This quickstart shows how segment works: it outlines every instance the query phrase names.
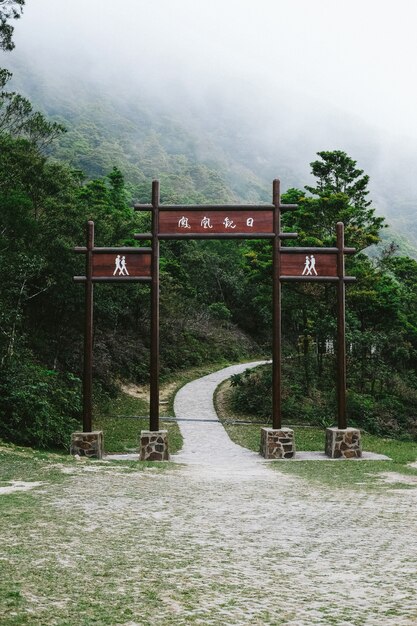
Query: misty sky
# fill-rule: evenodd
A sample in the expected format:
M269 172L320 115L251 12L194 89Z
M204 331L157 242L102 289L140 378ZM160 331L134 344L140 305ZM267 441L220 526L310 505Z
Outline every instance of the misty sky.
M417 2L413 0L254 0L90 0L28 0L23 17L16 25L16 50L50 66L51 71L80 72L87 78L105 78L134 87L144 82L165 92L175 89L203 98L212 90L224 90L225 97L242 90L273 99L282 98L284 93L301 109L303 101L334 108L342 119L345 112L378 128L380 132L417 138L417 36Z

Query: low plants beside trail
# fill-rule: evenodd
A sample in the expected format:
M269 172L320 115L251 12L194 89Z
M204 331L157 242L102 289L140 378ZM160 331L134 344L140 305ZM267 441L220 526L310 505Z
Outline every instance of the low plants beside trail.
M359 392L364 380L358 378L353 371L350 377L350 387L348 392L347 413L349 424L365 430L373 434L393 438L416 439L417 431L417 394L410 380L393 375L391 379L391 386L373 394ZM285 423L318 426L324 427L334 425L336 420L335 367L334 357L329 355L327 365L328 375L320 379L312 370L308 389L305 384L305 372L300 366L300 358L285 360L283 370L282 414ZM244 413L248 419L261 420L270 423L272 412L272 366L266 365L252 370L248 370L231 378L230 406L236 411Z

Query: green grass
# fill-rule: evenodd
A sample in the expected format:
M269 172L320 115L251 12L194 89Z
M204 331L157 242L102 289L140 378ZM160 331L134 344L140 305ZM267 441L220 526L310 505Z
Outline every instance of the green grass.
M103 542L101 532L106 534L107 528L104 523L100 532L89 533L86 523L88 516L88 497L84 496L91 480L112 484L112 480L125 481L129 475L132 484L139 480L137 474L146 475L146 470L153 470L149 477L154 476L156 472L176 470L179 466L170 463L140 462L109 462L85 459L78 461L69 455L38 451L0 442L0 487L12 486L12 481L41 482L40 486L28 491L13 491L0 494L0 534L2 538L2 560L0 564L0 623L5 626L21 626L29 624L36 626L56 625L65 626L76 624L80 626L109 625L128 621L129 605L136 603L136 597L121 598L115 607L109 596L119 584L119 571L124 568L125 578L132 567L126 568L122 553L126 538L123 534L114 540L116 545L109 547L109 537L113 531L107 534L107 542ZM67 498L73 498L73 505L66 506ZM109 511L109 520L114 515L117 523L117 515ZM136 526L135 532L139 542L141 537ZM134 489L128 497L137 497ZM126 479L119 477L126 474Z
M129 395L126 393L120 393L115 398L107 399L102 403L94 407L94 413L98 416L93 419L94 423L102 417L113 416L145 416L149 414L149 402Z
M4 486L12 481L43 481L45 480L57 482L61 482L65 476L61 470L62 466L69 462L74 463L73 459L67 455L35 450L31 448L19 447L12 444L6 444L0 440L0 486Z
M319 461L279 461L270 464L280 471L296 475L309 480L317 481L336 487L364 485L378 487L382 485L377 476L383 472L393 472L407 476L417 476L417 469L411 467L407 464L417 461L417 442L397 440L379 437L362 432L362 447L364 451L387 455L392 461ZM240 415L230 407L230 391L227 380L218 387L215 396L215 404L218 415L233 442L258 453L260 444L260 430L262 425L253 423L243 424L232 423L240 419L245 421L256 420L252 415ZM325 429L317 427L294 426L295 443L297 451L324 451L325 443ZM384 484L383 488L410 488L410 485L399 482L388 485ZM271 425L264 423L265 428Z
M141 430L149 430L149 419L145 418L105 416L94 420L94 428L98 430L102 430L104 434L104 446L106 453L128 453L137 452ZM182 439L177 423L166 422L161 418L160 423L161 430L168 430L168 435L169 451L173 454L179 451L182 446Z
M408 463L416 461L417 457L417 443L380 438L364 433L362 433L362 447L366 451L382 454L390 457L391 461L288 461L279 461L270 464L280 471L334 487L355 487L359 485L386 488L410 488L410 486L400 482L382 486L378 481L378 474L385 472L394 472L405 476L409 475L417 477L417 469L409 467ZM251 450L259 452L261 425L232 425L225 423L224 425L231 439L236 443ZM318 428L308 428L296 427L294 432L297 451L324 451L325 431Z
M106 453L122 453L137 452L138 448L141 430L149 430L149 402L139 398L131 396L125 393L120 393L116 398L107 400L105 404L96 408L97 415L93 421L93 429L102 430L104 438L104 448ZM169 451L173 454L180 450L183 442L177 423L164 422L161 418L160 428L168 430Z
M158 462L150 461L133 463L129 461L114 461L110 464L105 460L100 460L84 458L78 461L72 456L65 453L60 453L41 451L26 447L20 447L13 444L6 443L0 440L0 486L10 485L11 481L38 481L52 483L61 483L67 478L66 469L87 466L101 467L104 471L116 465L123 471L139 471L150 468L166 469L176 467L175 463ZM16 497L22 495L17 491ZM2 501L0 497L0 505Z

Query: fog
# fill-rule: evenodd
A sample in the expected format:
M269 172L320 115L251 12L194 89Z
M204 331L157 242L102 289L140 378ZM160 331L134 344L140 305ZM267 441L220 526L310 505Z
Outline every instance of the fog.
M189 123L214 128L217 121L242 124L242 137L258 148L260 158L267 163L279 145L286 150L290 164L298 162L299 177L308 175L308 164L317 150L344 149L375 177L373 189L381 206L388 208L387 178L394 178L409 198L414 197L414 164L417 153L417 89L416 85L417 45L417 3L413 0L398 0L394 3L386 0L241 0L125 0L119 3L108 0L28 0L22 19L15 23L16 51L9 56L4 53L1 66L13 57L35 65L45 81L56 81L57 89L69 89L79 80L96 83L122 98L150 97L157 106L184 116ZM384 193L379 193L381 180L385 182Z
M417 41L415 34L417 19L417 4L412 0L398 0L394 3L386 0L348 0L336 2L332 0L178 0L125 0L117 4L114 0L73 0L69 3L62 0L27 0L24 16L16 27L16 48L67 66L74 65L91 76L128 78L135 84L145 79L160 86L164 84L202 93L221 85L228 91L233 89L233 82L263 83L265 92L279 98L288 89L336 108L351 113L378 127L417 136L417 89L416 85Z

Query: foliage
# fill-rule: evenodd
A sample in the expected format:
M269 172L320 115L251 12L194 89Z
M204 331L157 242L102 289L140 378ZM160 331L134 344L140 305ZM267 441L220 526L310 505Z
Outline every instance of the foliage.
M67 102L66 116L51 92L47 107L54 121L37 111L26 97L6 88L12 74L0 69L0 274L0 367L6 401L0 404L5 436L14 439L25 436L39 445L61 444L73 415L68 398L76 397L71 407L79 406L79 391L73 377L80 377L83 347L83 290L71 277L83 274L84 260L71 249L84 244L86 220L93 219L96 227L96 246L137 245L132 234L150 231L150 214L132 212L132 199L149 202L153 176L161 180L162 202L187 204L236 202L239 198L237 180L242 180L242 172L224 175L225 161L215 163L198 157L201 148L171 120L160 117L139 102L134 111L122 103L117 111L91 94L76 92ZM334 245L336 221L345 223L346 243L359 251L347 261L347 272L359 280L347 290L348 359L351 419L371 431L415 434L417 342L417 262L395 255L395 247L369 257L366 247L377 242L384 223L368 200L368 176L342 150L320 152L311 166L316 182L303 191L293 188L283 195L283 202L299 204L283 215L283 229L298 232L298 240L285 245ZM161 243L161 374L223 360L240 360L271 348L272 244L264 240L243 243L234 241L170 241ZM327 424L334 416L334 345L336 300L333 285L283 286L284 372L284 408L288 419ZM149 367L150 294L148 286L95 286L94 374L97 392L114 395L120 380L147 382ZM270 417L271 377L267 369L234 379L236 406L263 418ZM0 2L1 25L18 16L25 2ZM243 193L254 200L266 199L258 180L247 175ZM8 51L12 45L10 28L0 29L0 47ZM33 407L24 391L25 375L33 386ZM52 436L46 441L41 433L50 422ZM39 408L30 428L27 423L35 404ZM8 379L17 381L16 389L8 388ZM45 404L39 401L45 389ZM19 432L23 424L28 435Z
M59 136L65 132L65 128L62 124L55 122L50 122L38 111L34 111L33 107L30 101L14 91L10 92L4 90L6 85L13 75L7 70L0 68L0 132L11 135L15 137L22 137L28 139L40 147L44 148L53 142Z
M347 273L357 277L357 282L347 288L348 386L351 391L348 406L350 420L371 432L399 436L405 433L416 436L416 350L415 319L417 264L412 259L395 256L395 248L391 247L372 259L362 252L346 260ZM286 421L304 420L310 423L332 423L335 418L335 356L336 304L335 289L330 285L283 285L284 371L283 394L283 411ZM344 152L318 152L321 159L310 163L318 183L306 189L318 197L307 198L300 190L292 189L282 197L285 203L298 203L298 209L284 213L283 222L286 228L299 234L296 245L335 245L335 222L344 221L347 244L360 250L378 240L379 232L384 225L383 218L376 217L367 196L368 178ZM246 245L243 261L246 290L251 295L244 305L247 322L244 327L260 339L268 338L264 328L270 328L272 319L271 304L272 274L270 246L263 242L252 242ZM236 409L252 411L258 418L271 419L271 375L264 370L235 377L233 401Z
M0 367L0 412L2 416L0 423L0 437L24 445L35 446L40 448L55 447L66 447L70 442L70 433L79 427L78 419L80 412L80 380L69 374L60 374L55 371L46 369L34 363L28 358L23 360L21 354L19 360L9 360L6 366Z
M19 19L23 10L26 0L0 0L0 50L9 51L13 50L15 46L12 39L14 30L14 27L8 22L12 19Z

